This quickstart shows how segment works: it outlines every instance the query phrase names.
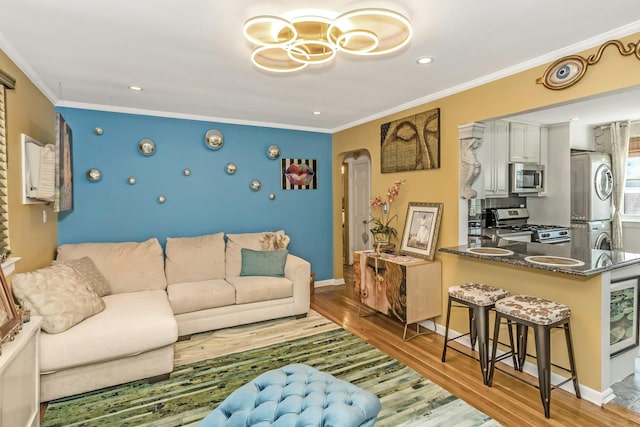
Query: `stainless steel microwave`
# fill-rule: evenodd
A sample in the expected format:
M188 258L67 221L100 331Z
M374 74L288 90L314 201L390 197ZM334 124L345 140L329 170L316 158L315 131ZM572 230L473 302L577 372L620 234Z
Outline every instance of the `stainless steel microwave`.
M535 195L544 192L545 184L545 166L533 163L512 163L510 166L510 192L525 195Z

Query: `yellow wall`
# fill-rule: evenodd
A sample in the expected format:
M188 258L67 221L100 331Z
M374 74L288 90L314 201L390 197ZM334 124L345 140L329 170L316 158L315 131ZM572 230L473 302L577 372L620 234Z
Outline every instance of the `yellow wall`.
M333 157L334 254L334 273L336 278L342 278L342 246L340 211L341 184L340 167L344 153L366 149L371 154L372 166L372 195L385 194L387 189L395 180L406 179L407 184L402 187L401 194L392 207L401 219L397 225L401 235L408 202L444 202L442 222L437 247L456 246L458 241L459 203L467 203L458 197L459 156L458 125L480 120L503 116L633 86L640 85L640 61L633 56L623 58L614 47L608 47L600 62L588 68L584 77L575 85L564 90L552 91L535 82L538 77L542 76L548 65L540 66L494 82L336 133L333 137ZM441 120L441 169L385 174L380 174L380 124L398 119L436 107L440 108ZM475 277L491 282L492 275L487 273L473 275L478 265L461 260L456 261L454 256L436 253L436 258L443 260L443 304L446 304L446 287L463 279ZM600 358L578 362L580 371L585 373L580 382L600 390ZM507 278L492 281L497 284L523 280L531 280L531 276L523 269L502 269ZM580 327L593 331L600 331L599 320L584 319ZM561 303L568 298L564 290L555 294L551 285L547 297L557 297ZM620 39L626 43L636 43L640 38L640 33ZM594 290L587 293L576 293L575 298L596 298ZM546 275L543 279L557 284L562 287L563 280ZM585 57L597 51L598 45L588 51L580 54ZM591 300L586 306L597 303ZM596 371L589 377L588 371ZM436 319L442 324L442 319Z
M22 169L21 140L20 134L24 133L44 143L55 143L54 118L54 106L0 49L0 69L16 80L16 89L6 91L8 162L9 209L11 256L22 257L16 266L16 271L28 271L48 265L53 258L57 242L57 214L53 212L52 205L22 205ZM43 225L43 209L47 212L48 222Z

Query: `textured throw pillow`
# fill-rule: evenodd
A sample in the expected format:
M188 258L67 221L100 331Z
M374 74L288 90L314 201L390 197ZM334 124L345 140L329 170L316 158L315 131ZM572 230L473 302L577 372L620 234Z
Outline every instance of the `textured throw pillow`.
M100 297L112 294L110 285L89 257L84 257L79 259L65 261L64 264L66 264L73 268L89 285Z
M287 249L288 245L290 241L290 237L285 234L284 231L281 230L276 232L264 232L260 240L262 244L262 250L282 250Z
M105 303L76 270L67 264L61 263L53 266L30 272L15 274L12 280L12 287L13 293L22 307L31 310L32 315L43 316L42 329L48 333L58 333L64 331L85 319L104 310Z
M243 248L241 249L242 257L242 266L240 276L263 276L284 277L284 271L288 250L270 251L259 251Z

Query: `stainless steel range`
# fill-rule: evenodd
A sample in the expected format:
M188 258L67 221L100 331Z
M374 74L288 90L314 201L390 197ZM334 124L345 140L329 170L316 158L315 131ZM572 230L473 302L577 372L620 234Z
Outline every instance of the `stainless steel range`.
M568 244L571 240L571 231L569 227L553 225L545 225L531 224L527 223L529 216L528 212L526 208L507 208L503 209L496 209L494 213L495 217L495 226L497 230L497 235L501 237L513 240L528 241L550 244Z

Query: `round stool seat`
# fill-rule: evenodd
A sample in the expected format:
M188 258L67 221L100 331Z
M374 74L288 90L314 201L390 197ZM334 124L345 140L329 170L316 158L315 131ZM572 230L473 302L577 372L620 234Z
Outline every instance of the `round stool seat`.
M539 325L550 325L568 318L571 316L571 310L568 306L558 303L533 296L523 295L516 295L507 297L495 302L495 310L509 316Z
M461 285L452 286L448 288L448 295L457 299L480 306L488 306L493 305L497 301L509 296L509 292L506 290L478 283L469 282Z

